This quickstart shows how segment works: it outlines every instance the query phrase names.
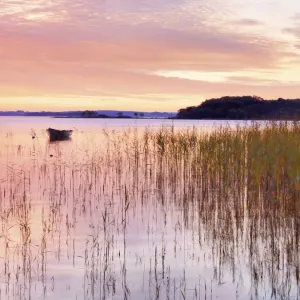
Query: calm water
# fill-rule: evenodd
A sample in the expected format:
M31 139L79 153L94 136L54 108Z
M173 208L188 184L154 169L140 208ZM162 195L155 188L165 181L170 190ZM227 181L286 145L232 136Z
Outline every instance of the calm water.
M256 238L252 245L252 219L245 213L240 220L231 212L230 201L221 209L214 205L213 197L218 197L216 187L207 191L209 201L205 201L196 193L205 192L206 186L202 183L196 187L193 182L202 181L193 175L192 166L184 167L185 161L176 166L170 161L159 159L152 148L146 156L132 149L144 149L139 143L139 132L173 126L179 131L195 127L205 132L216 126L227 125L234 126L239 122L206 121L65 119L2 117L0 121L0 207L1 227L0 231L1 299L209 299L298 299L300 295L293 269L273 262L267 234ZM49 144L45 128L74 129L73 140ZM285 237L282 228L276 240L284 248ZM243 207L245 190L235 194Z

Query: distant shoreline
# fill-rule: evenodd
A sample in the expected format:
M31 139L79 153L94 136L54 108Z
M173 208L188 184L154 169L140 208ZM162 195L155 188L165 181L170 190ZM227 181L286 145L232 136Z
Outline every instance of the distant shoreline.
M51 118L66 119L125 119L142 120L156 119L161 120L163 119L168 120L180 120L175 118L153 117L132 117L128 116L120 117L109 117L111 116L103 117L96 117L98 116L92 117L79 117L81 116L75 117L64 117L56 116Z
M231 120L250 121L300 121L300 99L287 99L279 98L276 100L266 100L257 96L224 96L226 97L208 99L197 106L190 106L180 109L177 113L173 112L159 112L155 111L151 112L108 110L60 111L56 112L50 111L25 111L21 110L11 111L0 111L0 116L6 116L45 117L69 119L133 119L140 120L144 119L177 120L222 120L227 121Z
M59 112L46 111L0 111L0 116L28 117L45 117L68 118L112 118L127 119L132 118L139 119L160 118L158 119L167 118L172 118L176 116L177 112L147 112L127 111L123 111L105 110L91 111L88 110L84 111L57 111Z
M137 117L125 116L121 117L115 116L110 116L102 117L96 116L92 117L72 116L49 116L41 115L43 116L37 115L0 115L0 119L2 117L13 117L40 118L46 118L65 119L124 119L143 120L156 119L160 120L164 119L168 120L176 120L176 118L168 117Z
M254 118L250 119L250 118L246 119L238 118L240 119L228 118L203 118L199 119L193 118L181 118L171 117L167 118L159 117L146 117L142 118L136 117L138 118L132 117L77 117L49 116L28 116L1 115L0 114L0 118L3 117L16 117L37 118L43 118L64 119L94 119L92 120L99 119L111 119L144 120L165 120L186 121L237 121L242 122L251 121L255 122L256 121L290 121L288 122L296 121L300 122L300 118L297 119L293 118L280 118L276 119L272 118Z
M116 117L108 116L102 117L104 116L93 116L89 117L77 116L53 116L53 118L57 118L70 119L146 119L144 118L136 118L129 116Z

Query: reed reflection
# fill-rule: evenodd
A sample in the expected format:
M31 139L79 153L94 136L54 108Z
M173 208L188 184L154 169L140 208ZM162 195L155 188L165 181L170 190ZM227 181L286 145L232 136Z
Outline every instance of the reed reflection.
M300 205L299 199L300 127L298 123L269 123L263 126L255 123L250 127L221 127L209 132L202 132L198 129L176 130L169 128L139 130L135 129L104 131L99 134L96 140L74 138L72 142L51 144L45 147L34 140L32 145L20 150L12 143L1 156L2 166L0 188L1 233L3 278L0 291L12 299L39 299L40 295L49 299L60 297L67 299L170 299L232 298L243 299L291 299L299 297L299 247ZM28 151L32 155L27 159Z

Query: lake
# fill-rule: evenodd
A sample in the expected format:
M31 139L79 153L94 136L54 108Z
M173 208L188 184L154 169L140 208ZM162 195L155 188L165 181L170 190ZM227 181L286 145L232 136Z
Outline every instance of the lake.
M31 117L0 117L0 223L0 258L1 272L0 299L188 299L300 299L299 276L299 232L300 224L299 195L293 180L297 181L298 152L285 152L289 144L295 149L300 145L295 139L284 140L290 133L283 127L270 130L270 134L260 135L262 129L241 121L196 121L144 119L70 119ZM49 127L74 130L71 140L50 143L45 130ZM238 125L243 128L255 128L230 130Z

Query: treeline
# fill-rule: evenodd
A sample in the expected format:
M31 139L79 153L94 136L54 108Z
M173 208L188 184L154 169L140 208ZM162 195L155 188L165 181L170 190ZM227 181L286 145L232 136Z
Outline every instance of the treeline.
M280 98L276 100L264 100L263 98L255 96L225 96L227 97L209 99L205 101L198 106L193 106L185 108L179 110L176 119L233 119L240 120L244 119L261 120L275 120L273 119L289 120L300 119L300 99L286 99Z

